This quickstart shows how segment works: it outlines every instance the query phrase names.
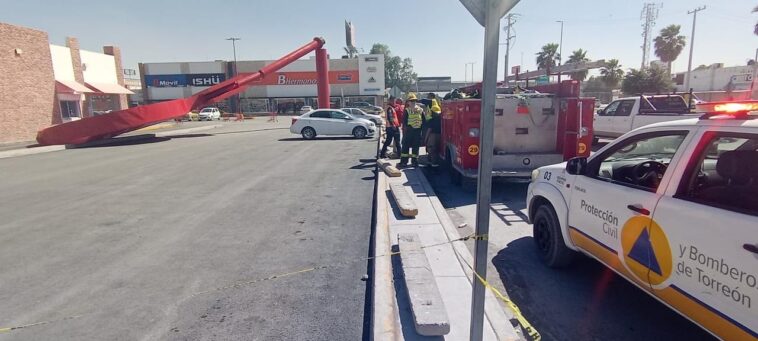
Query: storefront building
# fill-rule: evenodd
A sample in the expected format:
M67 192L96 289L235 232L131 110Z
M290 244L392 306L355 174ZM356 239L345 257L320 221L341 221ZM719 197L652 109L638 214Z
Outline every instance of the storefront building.
M0 23L0 79L2 100L0 100L0 143L9 143L35 140L37 131L48 126L95 115L100 113L127 108L126 95L132 93L123 86L124 82L122 71L120 48L113 46L103 46L103 53L81 50L76 38L66 38L66 46L50 45L46 32L8 24Z
M249 114L273 112L288 113L297 113L303 105L317 107L317 79L315 57L293 62L277 72L267 75L240 95L239 104L242 111ZM143 83L143 99L148 103L187 97L232 77L234 73L233 62L216 61L210 62L158 63L140 63L140 77ZM351 59L329 59L329 74L332 107L344 107L356 102L364 102L381 105L384 93L384 56L367 54ZM273 61L238 61L238 74L256 72ZM228 111L236 111L236 99L229 99L217 105L222 109Z

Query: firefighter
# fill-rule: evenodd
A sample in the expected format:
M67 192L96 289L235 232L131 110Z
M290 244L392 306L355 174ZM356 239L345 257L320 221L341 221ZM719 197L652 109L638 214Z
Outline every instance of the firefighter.
M424 137L425 141L426 150L428 157L429 163L431 167L438 167L439 163L439 153L441 129L441 109L436 99L433 99L428 119L425 123L424 127L425 133Z
M401 150L400 141L400 121L397 113L395 109L395 98L391 97L386 110L386 116L387 124L385 129L386 131L386 138L382 147L380 155L380 158L386 158L387 156L386 152L389 145L394 143L394 151L395 155L399 154Z
M424 110L417 103L417 98L414 93L410 93L407 98L403 117L403 132L401 158L398 167L407 167L409 157L414 167L418 166L418 156L421 142L422 129L422 125L425 120Z

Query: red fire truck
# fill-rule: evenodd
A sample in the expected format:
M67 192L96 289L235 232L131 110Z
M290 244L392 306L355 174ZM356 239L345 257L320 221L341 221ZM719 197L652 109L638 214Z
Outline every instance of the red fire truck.
M494 138L493 162L493 176L517 178L529 178L533 170L539 167L562 162L576 156L589 156L593 135L594 98L579 98L579 81L569 80L560 83L531 87L536 93L498 94L495 107ZM451 171L454 181L459 183L466 178L476 178L478 168L481 99L451 99L443 101L441 147L440 154ZM463 93L477 93L482 85L476 85L471 87L460 89Z

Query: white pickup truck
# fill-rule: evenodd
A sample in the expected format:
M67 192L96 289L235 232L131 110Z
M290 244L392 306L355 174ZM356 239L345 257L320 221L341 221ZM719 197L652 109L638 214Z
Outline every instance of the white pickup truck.
M700 117L698 114L691 113L688 104L681 95L653 95L622 98L614 101L596 113L593 124L595 141L599 138L616 138L636 128L655 123Z

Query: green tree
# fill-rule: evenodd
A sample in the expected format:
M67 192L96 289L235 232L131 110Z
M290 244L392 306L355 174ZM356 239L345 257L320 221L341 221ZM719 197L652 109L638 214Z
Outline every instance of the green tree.
M389 88L397 86L404 91L410 90L412 84L414 84L417 78L417 74L413 70L413 66L411 58L402 58L398 56L393 56L389 48L386 44L377 43L372 46L370 53L373 54L383 54L385 62L385 87Z
M606 85L609 89L616 89L624 76L624 72L621 68L622 66L617 59L612 59L607 62L605 66L600 69L601 79Z
M673 82L665 69L657 66L652 66L648 68L640 70L630 69L623 81L622 80L621 91L628 95L633 95L647 93L663 93L671 91L673 88Z
M678 58L686 44L685 36L680 35L680 25L669 25L661 30L659 35L654 40L654 46L655 54L659 57L661 61L667 63L667 70L668 74L671 74L671 63Z
M542 47L542 50L536 54L536 60L537 66L539 70L546 70L546 73L549 77L550 73L550 70L557 65L557 61L560 59L560 55L558 52L558 44L554 43L548 43Z
M579 49L572 52L565 64L577 64L587 62L590 60L586 57L587 51L582 49ZM574 80L584 81L586 78L588 73L587 69L583 71L579 71L570 73L570 77Z

